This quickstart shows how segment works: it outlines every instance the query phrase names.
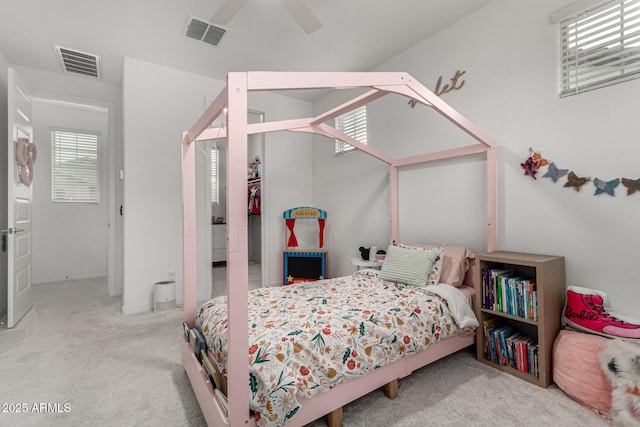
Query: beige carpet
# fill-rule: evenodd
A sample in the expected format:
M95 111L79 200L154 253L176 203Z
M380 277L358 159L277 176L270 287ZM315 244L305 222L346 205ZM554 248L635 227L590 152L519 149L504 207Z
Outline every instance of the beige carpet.
M205 426L204 421L180 362L178 344L182 331L180 310L124 316L120 314L120 298L106 296L106 285L103 280L62 282L35 286L35 306L13 330L0 329L0 410L27 409L21 413L0 412L0 426ZM344 408L344 426L600 426L610 424L566 396L557 388L542 389L476 362L470 351L463 351L427 367L400 381L400 397L391 402L380 392L374 392ZM324 425L320 420L312 426Z

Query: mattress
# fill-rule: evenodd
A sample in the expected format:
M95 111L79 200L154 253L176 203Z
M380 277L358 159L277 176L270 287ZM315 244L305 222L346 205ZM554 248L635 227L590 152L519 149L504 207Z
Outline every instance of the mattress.
M310 398L346 380L363 375L372 370L428 348L439 341L458 333L470 320L462 318L470 313L477 326L477 321L463 293L449 285L420 288L378 279L378 272L360 271L350 276L251 291L249 297L249 339L247 355L250 367L250 408L255 411L257 425L283 426L300 408L299 398ZM196 319L196 325L205 336L211 355L224 375L227 367L227 305L225 296L210 300L202 306ZM450 292L449 303L443 296Z

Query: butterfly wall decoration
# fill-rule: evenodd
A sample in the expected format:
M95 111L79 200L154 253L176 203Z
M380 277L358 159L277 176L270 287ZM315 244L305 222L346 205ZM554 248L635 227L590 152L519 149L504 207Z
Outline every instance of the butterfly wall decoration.
M546 159L542 158L540 152L535 152L532 157L534 160L538 162L538 168L549 165L549 161Z
M572 170L568 175L568 180L564 185L564 187L572 188L577 192L581 191L582 186L591 180L591 178L589 177L578 177Z
M615 196L615 190L621 182L627 190L627 195L629 196L636 193L640 194L640 179L621 178L617 178L610 180L605 180L598 178L591 179L591 177L580 177L573 171L569 172L569 169L562 169L557 166L555 162L543 158L540 152L536 152L531 148L529 148L530 155L520 166L524 171L524 175L536 180L536 176L541 168L547 166L547 171L541 176L552 179L553 183L557 183L559 179L565 176L567 180L562 187L571 188L579 192L585 184L592 181L595 187L594 196L605 194L611 196Z
M612 196L614 196L614 189L618 186L620 182L620 177L610 181L605 181L595 178L594 180L594 184L596 188L594 195L605 194Z
M525 162L520 164L523 170L524 168L524 173L526 176L530 176L532 179L537 180L536 175L538 171L539 164L540 163L536 161L531 157L529 157Z
M549 161L543 158L539 152L534 152L530 147L530 155L525 162L520 164L521 168L524 170L524 174L531 177L532 179L537 180L536 175L540 167L547 166L549 163Z
M636 180L626 178L622 178L622 183L627 189L627 195L630 195L635 193L636 192L640 192L640 179L634 179Z
M560 177L564 176L568 173L568 169L559 169L553 161L549 165L548 171L542 176L544 177L548 177L552 179L554 183L556 183Z

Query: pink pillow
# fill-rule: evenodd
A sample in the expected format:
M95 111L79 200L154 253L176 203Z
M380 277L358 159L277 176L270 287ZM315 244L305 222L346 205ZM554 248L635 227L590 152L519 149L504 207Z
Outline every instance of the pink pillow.
M611 405L611 385L600 365L599 354L609 339L592 334L584 333L567 329L562 329L554 340L552 362L553 380L567 395L604 418L609 416Z
M471 261L475 259L475 254L464 247L457 246L435 245L426 245L416 244L410 246L426 248L438 248L443 246L443 261L440 275L439 282L449 284L456 287L462 286L464 281L465 275L471 265Z

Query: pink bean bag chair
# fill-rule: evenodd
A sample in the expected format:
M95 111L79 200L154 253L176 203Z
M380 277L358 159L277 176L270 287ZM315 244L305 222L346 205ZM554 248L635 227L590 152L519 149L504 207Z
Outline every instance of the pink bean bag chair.
M610 339L600 336L567 329L562 329L555 340L553 348L553 380L567 395L604 418L610 418L612 385L602 370L599 355L601 351Z

